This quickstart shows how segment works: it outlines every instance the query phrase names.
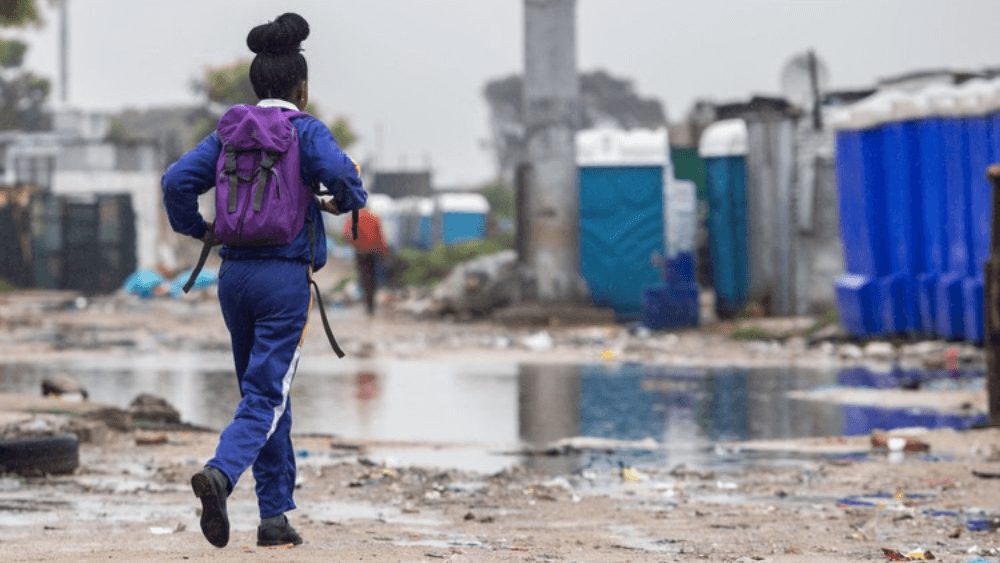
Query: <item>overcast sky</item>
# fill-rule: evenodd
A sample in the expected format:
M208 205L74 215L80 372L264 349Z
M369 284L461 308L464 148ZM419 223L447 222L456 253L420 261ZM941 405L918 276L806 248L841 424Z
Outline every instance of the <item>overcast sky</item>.
M326 118L345 115L362 138L351 154L362 161L379 149L382 167L415 169L430 165L437 185L479 184L495 175L488 149L488 110L481 91L488 80L519 72L523 67L523 0L63 0L69 2L69 104L94 109L146 108L198 102L189 85L205 69L252 56L244 41L250 28L289 10L299 12L310 22L311 34L303 45L310 67L310 96ZM1000 65L1000 1L986 0L577 0L577 52L580 71L603 69L632 81L640 95L660 99L672 121L684 117L697 97L731 102L757 94L780 94L780 71L791 56L812 47L828 66L831 88L868 87L880 78L928 68L978 69ZM47 26L25 34L31 46L26 66L53 79L58 100L58 10L39 0L46 9Z

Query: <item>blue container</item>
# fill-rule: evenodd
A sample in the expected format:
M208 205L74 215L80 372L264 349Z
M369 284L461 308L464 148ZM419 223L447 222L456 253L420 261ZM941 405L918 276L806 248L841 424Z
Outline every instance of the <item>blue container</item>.
M875 277L887 274L889 270L884 241L885 191L879 132L846 130L837 133L836 169L841 235L844 247L845 266L848 273Z
M972 271L971 240L971 231L969 227L971 216L969 209L970 203L968 147L968 138L964 119L954 118L942 119L943 153L940 157L945 161L945 196L944 201L947 218L945 226L947 257L947 271L968 276Z
M963 301L966 307L964 318L965 339L978 344L982 344L984 340L985 326L984 293L984 283L982 277L971 277L963 279Z
M695 270L695 258L693 252L679 252L675 257L666 259L665 270L665 278L668 285L679 287L690 286L696 285Z
M944 138L941 131L943 119L939 118L928 118L917 121L918 144L919 148L920 184L922 204L923 228L921 232L922 250L922 272L918 277L917 289L918 295L919 321L918 332L928 335L937 334L937 277L948 269L946 225L949 216L945 210L946 179Z
M959 273L948 272L938 276L936 291L936 303L937 307L935 333L939 337L950 340L961 340L965 333L964 310L964 291L963 287L966 276Z
M923 273L917 275L916 282L916 300L918 325L916 332L929 336L936 334L937 302L937 287L938 273Z
M746 211L746 174L745 157L739 156L706 158L706 179L709 196L709 208L708 227L713 270L713 283L716 295L716 313L721 318L732 318L745 307L748 284L748 266Z
M653 330L666 330L678 328L697 327L699 320L699 292L696 284L673 285L662 284L644 288L642 294L642 321L644 325Z
M870 276L848 274L838 279L835 283L835 292L838 311L841 323L848 333L857 337L861 337L880 333L882 329L880 317L873 314L874 306L875 283Z
M913 332L917 321L917 284L915 278L903 273L898 273L875 279L875 309L881 314L882 332L888 334L900 334Z
M878 303L880 304L885 332L892 334L913 332L917 328L918 320L916 293L916 275L921 269L922 258L920 233L921 209L917 125L913 122L887 124L882 129L882 151L885 174L887 253L891 275L880 279Z
M579 171L580 201L580 271L589 286L595 306L613 308L619 319L639 319L641 312L642 288L661 283L660 272L652 260L653 255L665 256L663 208L664 191L662 166L580 166Z
M901 302L891 295L892 283L880 283L878 279L891 274L887 240L886 203L886 172L881 129L861 131L846 130L838 132L836 167L842 238L847 275L835 282L835 294L842 321L848 332L859 337L885 334L885 309ZM894 309L889 312L890 318L895 315Z
M989 259L991 240L990 224L991 220L992 187L986 176L986 171L994 161L991 130L993 124L989 117L971 117L966 120L967 143L969 160L970 214L970 229L972 248L972 267L970 273L973 277L982 275L985 262Z
M991 156L992 163L1000 163L1000 111L987 116L990 124L990 135L992 151Z

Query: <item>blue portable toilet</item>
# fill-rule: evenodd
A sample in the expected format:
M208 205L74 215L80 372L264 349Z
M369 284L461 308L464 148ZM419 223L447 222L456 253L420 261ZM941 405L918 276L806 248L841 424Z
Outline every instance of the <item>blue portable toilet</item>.
M445 193L437 195L436 204L441 227L440 238L446 245L450 245L465 241L485 239L487 234L487 223L490 211L489 201L481 194L477 193Z
M987 166L1000 159L1000 123L996 122L1000 103L1000 79L974 79L957 86L941 82L913 91L882 91L873 98L845 108L845 113L831 120L837 129L837 165L842 233L848 275L838 282L838 302L845 327L857 337L896 332L916 332L953 340L983 341L984 331L983 265L989 257L992 189L984 177Z
M406 248L430 249L433 245L434 241L432 229L432 219L434 211L434 203L430 198L420 197L408 197L397 200L395 204L398 216L398 237L400 246Z
M721 318L731 318L738 314L745 306L748 284L748 277L746 173L747 129L745 121L741 119L730 119L715 122L704 130L699 145L699 156L705 160L706 179L709 206L708 229L710 253L713 271L713 281L716 298L716 314Z
M666 231L667 195L673 176L666 128L625 130L601 128L577 132L576 138L580 210L580 272L588 284L595 305L612 308L620 320L637 320L643 315L643 293L646 288L664 285L664 260L671 258L667 254Z

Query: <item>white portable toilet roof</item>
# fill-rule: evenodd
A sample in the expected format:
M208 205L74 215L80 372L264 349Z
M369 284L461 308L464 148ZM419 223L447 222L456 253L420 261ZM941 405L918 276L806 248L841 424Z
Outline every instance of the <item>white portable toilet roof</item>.
M400 214L415 214L427 216L433 214L434 203L430 198L424 197L410 196L396 200L395 207Z
M395 202L390 196L383 194L369 194L366 206L370 212L380 217L389 214L395 211Z
M439 205L442 212L490 213L490 206L488 201L482 194L476 193L442 193L437 196Z
M960 85L934 83L914 91L896 90L892 89L881 91L853 104L831 109L828 121L834 129L864 129L878 126L885 123L906 121L929 117L967 116L984 115L1000 110L1000 78L990 79L971 79Z
M660 166L669 164L669 139L667 129L663 127L655 129L638 129L626 130L607 127L579 131L576 135L576 161L578 166Z
M737 118L717 121L708 126L703 132L700 139L698 151L699 156L703 158L714 158L746 155L748 150L746 122L742 119Z

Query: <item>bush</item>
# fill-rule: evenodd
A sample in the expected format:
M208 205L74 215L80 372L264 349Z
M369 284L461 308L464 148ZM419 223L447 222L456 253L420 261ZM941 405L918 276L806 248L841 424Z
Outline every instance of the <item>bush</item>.
M468 241L449 246L439 242L430 251L408 248L399 250L396 254L397 265L394 269L393 283L399 286L433 286L447 276L454 266L480 256L493 254L512 247L512 236L500 236L495 239Z
M769 340L774 337L764 329L757 326L750 326L732 331L731 338L738 340Z

